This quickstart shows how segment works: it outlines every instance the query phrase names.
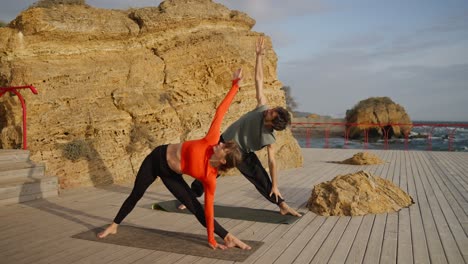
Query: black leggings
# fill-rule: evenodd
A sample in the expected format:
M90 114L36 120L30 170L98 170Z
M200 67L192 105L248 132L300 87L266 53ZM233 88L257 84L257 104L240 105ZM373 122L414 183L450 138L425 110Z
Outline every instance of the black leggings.
M204 209L193 193L188 185L184 180L181 174L174 172L168 165L166 156L167 150L167 145L162 145L153 150L144 160L137 174L132 192L123 204L113 222L119 225L123 220L133 209L138 201L140 200L147 189L155 180L159 176L163 183L174 196L182 203L186 206L189 211L193 213L201 224L206 227L206 223ZM215 219L215 228L214 232L219 236L224 239L228 233Z
M255 187L267 200L278 205L285 200L278 196L278 201L276 201L276 196L274 195L270 196L272 188L272 183L270 178L267 172L262 165L256 154L252 152L243 155L242 163L238 164L237 168ZM191 188L195 195L199 197L203 194L204 190L201 181L196 180L191 183ZM220 141L224 142L221 137Z

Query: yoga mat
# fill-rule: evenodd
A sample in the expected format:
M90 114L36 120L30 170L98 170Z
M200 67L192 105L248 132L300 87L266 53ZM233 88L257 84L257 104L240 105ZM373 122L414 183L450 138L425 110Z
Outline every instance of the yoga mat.
M74 238L88 240L98 242L152 250L169 252L195 256L242 262L257 250L263 243L263 242L245 240L244 242L251 246L252 250L244 250L237 248L231 248L224 250L218 249L214 250L209 247L206 235L198 235L186 233L166 231L157 229L146 228L124 225L120 225L116 235L109 235L104 239L97 238L97 234L105 229L105 227L101 227L86 231L72 236ZM216 239L220 243L220 238Z
M227 218L234 219L252 221L269 223L280 224L291 224L300 218L295 216L289 215L281 215L278 211L274 211L262 209L255 209L243 207L224 206L220 205L215 205L214 208L215 213L215 217ZM182 210L178 209L180 202L177 200L169 200L171 201L160 202L154 204L150 207L156 210L162 210L168 212L174 212L179 213L192 214L188 209Z

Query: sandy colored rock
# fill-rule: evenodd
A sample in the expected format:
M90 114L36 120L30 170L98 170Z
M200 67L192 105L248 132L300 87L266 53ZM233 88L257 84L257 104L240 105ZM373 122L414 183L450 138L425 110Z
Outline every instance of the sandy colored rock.
M376 214L388 212L395 212L414 203L412 198L402 190L390 181L381 178L364 171L360 171L356 173L337 176L333 180L318 184L313 188L311 196L306 206L314 213L325 216L350 216L372 214Z
M338 162L342 164L357 165L366 165L383 164L384 162L377 155L367 152L359 152L355 154L350 158L340 162Z
M34 95L26 90L21 92L26 99L28 119L28 143L32 160L46 163L48 175L58 175L61 188L132 182L143 159L156 145L179 142L203 137L208 130L216 108L230 88L232 72L239 67L243 67L245 76L240 91L236 96L222 124L223 130L243 114L255 108L256 104L254 83L255 41L261 34L251 30L255 21L246 14L229 9L210 0L172 0L163 2L157 7L123 10L109 10L80 5L58 5L47 8L36 7L23 11L8 27L0 28L0 86L34 85L40 94ZM17 145L21 135L21 106L17 97L6 93L0 100L0 149ZM271 106L285 106L285 95L276 73L277 57L271 45L271 40L266 36L266 52L264 62L265 95ZM302 166L302 157L299 145L289 130L277 134L277 163L280 170ZM72 142L81 142L84 153L75 153L76 160L67 159L63 151L69 149ZM259 153L260 160L266 162L266 150Z
M411 132L412 124L411 120L404 107L394 102L388 97L373 97L361 101L351 109L346 111L346 122L355 124L358 123L363 125L357 125L347 126L347 129L349 138L354 139L364 137L364 133L363 131L367 129L369 138L382 138L403 137Z

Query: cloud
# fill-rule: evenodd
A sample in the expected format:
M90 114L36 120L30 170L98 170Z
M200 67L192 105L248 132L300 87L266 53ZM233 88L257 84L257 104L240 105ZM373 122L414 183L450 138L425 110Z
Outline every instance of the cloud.
M300 16L321 13L330 11L333 7L320 0L296 0L292 1L270 0L238 0L234 1L230 0L216 0L216 2L220 3L232 9L241 11L246 13L257 21L262 21L262 23L279 22L278 20L282 20L287 19L292 16Z
M430 33L439 32L447 32L462 31L466 32L466 31L468 27L468 10L460 14L456 14L449 16L443 18L435 22L435 24L423 30L424 31L426 31Z

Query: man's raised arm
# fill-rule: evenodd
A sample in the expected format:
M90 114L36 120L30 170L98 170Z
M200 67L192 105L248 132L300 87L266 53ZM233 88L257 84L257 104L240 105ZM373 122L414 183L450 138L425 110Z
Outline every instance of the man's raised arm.
M256 95L257 101L257 107L264 105L268 102L263 92L263 78L264 80L263 71L263 57L265 49L264 44L264 39L265 38L261 37L257 40L256 47L256 55L255 76Z

